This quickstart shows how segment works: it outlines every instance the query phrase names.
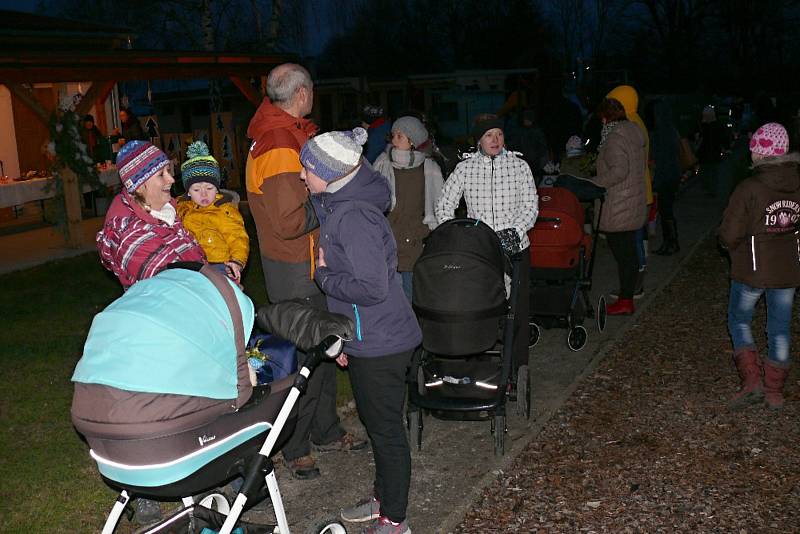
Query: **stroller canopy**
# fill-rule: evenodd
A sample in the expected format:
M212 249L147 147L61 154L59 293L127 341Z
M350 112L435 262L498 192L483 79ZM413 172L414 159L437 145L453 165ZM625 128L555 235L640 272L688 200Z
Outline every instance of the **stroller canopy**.
M185 395L218 399L237 399L237 352L232 318L224 299L214 285L201 273L184 269L171 269L135 284L94 318L81 358L72 377L75 382L105 385L128 391ZM254 306L248 297L229 280L241 311L245 340L249 337L254 321Z

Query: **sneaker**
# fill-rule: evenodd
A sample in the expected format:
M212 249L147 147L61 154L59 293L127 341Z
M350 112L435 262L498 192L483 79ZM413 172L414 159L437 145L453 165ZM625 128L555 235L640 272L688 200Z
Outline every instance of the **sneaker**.
M152 500L142 498L138 498L133 504L134 512L133 521L140 525L149 525L158 521L162 518L162 516L159 502Z
M405 520L398 523L394 523L384 516L380 516L377 521L362 531L362 534L411 534L411 530Z
M343 520L349 522L364 522L380 518L380 502L373 496L350 507L341 510L340 515Z
M310 455L306 455L292 460L287 460L286 464L293 477L300 480L308 480L318 478L321 474L319 469L316 465L314 458Z
M361 451L367 449L367 440L358 438L350 433L345 433L341 438L326 444L312 444L312 448L318 452L348 452Z

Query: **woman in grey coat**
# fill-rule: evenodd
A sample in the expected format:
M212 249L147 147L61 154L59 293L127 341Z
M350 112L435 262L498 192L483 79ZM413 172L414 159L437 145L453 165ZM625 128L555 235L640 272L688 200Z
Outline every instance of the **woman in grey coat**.
M647 209L644 179L646 160L645 141L639 126L627 120L624 108L620 102L614 99L606 98L597 110L603 124L597 164L597 176L592 180L608 190L598 229L606 234L608 243L617 264L620 287L619 298L607 308L608 315L631 315L634 311L633 296L639 262L637 254L635 236L636 230L642 227L646 219Z

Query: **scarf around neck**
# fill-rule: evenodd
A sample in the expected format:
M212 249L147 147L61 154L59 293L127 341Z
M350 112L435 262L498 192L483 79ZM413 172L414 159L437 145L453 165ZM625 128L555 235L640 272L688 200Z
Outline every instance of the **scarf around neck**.
M601 131L601 138L600 142L598 146L598 152L605 143L607 137L610 133L621 121L611 121L604 124Z
M443 185L443 179L439 165L423 152L416 150L409 151L399 150L392 147L388 151L381 154L375 162L374 169L388 180L391 192L391 211L396 205L395 169L409 169L423 166L425 181L425 213L422 221L432 230L437 224L435 213L435 203L441 193Z
M150 215L159 220L166 223L170 228L175 223L177 216L176 209L171 203L167 203L159 210L149 209L148 211Z

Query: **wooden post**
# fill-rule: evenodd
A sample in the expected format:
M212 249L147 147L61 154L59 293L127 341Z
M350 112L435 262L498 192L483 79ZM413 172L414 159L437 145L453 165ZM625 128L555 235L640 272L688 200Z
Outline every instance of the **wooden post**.
M84 240L81 229L82 212L81 211L81 191L77 175L68 167L64 167L61 171L61 177L63 190L65 213L66 235L67 246L71 248L78 248L82 246Z

